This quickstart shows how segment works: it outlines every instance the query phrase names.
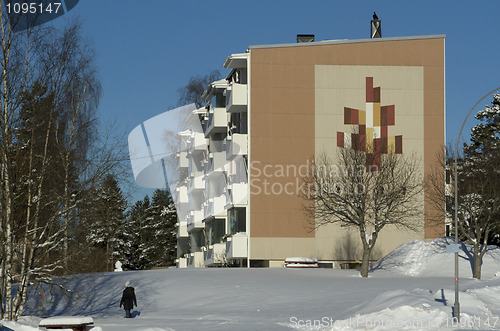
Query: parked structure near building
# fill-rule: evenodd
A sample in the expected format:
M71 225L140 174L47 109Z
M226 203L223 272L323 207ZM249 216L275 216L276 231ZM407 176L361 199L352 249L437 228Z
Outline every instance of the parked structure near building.
M282 266L286 257L297 256L316 258L321 266L343 267L355 264L360 257L358 233L333 225L310 231L306 225L300 196L301 178L307 172L311 157L320 152L334 153L337 148L349 146L352 134L365 134L366 140L388 145L391 153L413 153L420 159L423 176L430 172L445 142L445 37L441 35L344 40L313 41L315 37L307 34L307 38L297 37L298 43L250 46L247 52L229 55L222 66L231 70L226 78L212 83L202 97L207 101L207 107L193 111L192 116L200 119L204 132L179 132L184 147L178 155L178 170L184 172L184 180L173 193L179 213L178 234L178 267L198 267L231 264L242 266ZM437 210L428 200L428 191L423 191L420 202L423 214L420 231L404 232L388 227L380 235L374 254L380 258L407 240L435 238L444 235L445 225L430 221L445 210Z

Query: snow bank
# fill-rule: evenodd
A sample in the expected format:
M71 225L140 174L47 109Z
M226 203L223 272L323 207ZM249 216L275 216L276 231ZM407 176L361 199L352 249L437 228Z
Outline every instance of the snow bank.
M465 329L478 330L495 330L498 326L498 321L496 317L486 317L480 318L477 316L464 313L461 314L460 322L452 318L449 313L440 309L431 309L419 308L406 305L393 309L388 308L374 313L363 315L357 315L348 319L335 321L334 325L328 330L335 331L360 331L371 330L375 331L390 330L438 330L442 331L449 330Z
M32 316L92 316L96 326L108 331L130 330L153 331L186 330L223 331L242 330L282 330L286 329L315 330L415 330L500 329L500 277L494 277L500 270L500 258L498 249L489 250L485 258L482 280L471 279L471 265L467 259L470 247L464 246L460 253L461 280L460 285L461 325L457 325L452 318L454 299L453 254L445 254L445 246L454 241L444 238L430 242L416 241L403 245L374 265L369 278L361 278L357 270L321 269L305 269L296 272L281 268L227 268L171 269L101 273L72 276L62 284L71 291L71 298L53 293L46 289L43 301L37 293L32 293L26 307L26 314ZM132 319L124 319L124 311L119 305L124 282L130 280L136 289L138 307L134 309ZM32 318L29 324L37 326L40 319Z
M17 331L40 331L40 329L36 327L26 325L18 322L8 321L2 321L4 320L0 321L0 330L2 327L6 327Z
M371 266L371 271L384 270L397 273L408 276L449 277L453 277L454 273L454 254L446 253L446 246L450 244L454 244L454 238L444 237L428 242L416 240L403 244L383 258ZM490 246L483 259L482 278L492 278L499 272L500 258L500 249L495 246ZM459 255L459 274L461 278L466 277L472 277L473 263L473 247L470 245L461 244Z
M447 326L445 322L451 318L448 313L438 309L426 310L405 305L394 309L387 308L379 312L363 315L357 315L348 319L336 321L331 330L418 330L444 330Z

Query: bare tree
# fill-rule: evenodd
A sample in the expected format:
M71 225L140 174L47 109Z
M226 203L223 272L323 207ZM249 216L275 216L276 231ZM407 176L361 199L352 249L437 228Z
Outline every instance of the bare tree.
M458 158L456 168L453 159L447 158L446 164L436 168L426 179L430 199L436 208L441 208L446 215L451 221L450 226L450 233L454 234L455 222L455 171L458 171L458 180L457 184L458 192L458 208L457 212L458 218L458 236L461 241L472 246L473 254L472 253L473 277L477 279L481 279L481 270L483 262L483 258L489 247L489 240L494 233L500 229L500 175L498 171L500 164L500 157L490 157L482 164L469 160L462 155ZM445 185L439 178L445 171L447 180ZM438 216L433 219L439 222L443 218Z
M0 168L0 264L0 318L14 320L21 316L27 297L29 283L37 282L52 283L52 276L59 270L64 270L66 247L70 222L75 222L72 212L78 207L79 201L87 191L108 173L115 171L126 159L126 139L120 139L117 143L109 144L108 140L96 139L93 130L97 129L94 112L97 105L100 88L93 69L91 52L80 40L78 24L73 24L61 31L50 28L35 27L14 34L12 24L0 7L1 26L0 43L3 52L0 56L0 105L1 109ZM17 289L13 291L14 283Z
M196 104L197 108L203 107L204 103L202 96L204 92L208 87L210 83L220 79L221 75L218 70L215 70L210 73L204 76L199 75L191 77L188 84L178 90L180 95L178 103L179 107L180 106L192 103Z
M34 89L30 88L37 79L35 72L37 55L43 50L43 43L39 37L42 33L33 29L28 29L22 33L14 34L13 32L16 22L11 22L1 6L0 8L0 17L1 31L0 40L2 51L0 58L0 105L1 109L0 126L1 130L0 149L1 165L0 174L1 238L0 299L0 317L11 320L17 318L19 309L17 308L23 306L26 295L22 290L26 288L29 277L22 266L20 270L23 276L17 275L15 267L15 254L21 250L22 259L21 264L32 258L31 250L29 244L38 239L38 233L33 233L23 226L16 237L16 231L23 222L16 213L16 172L19 168L16 161L17 155L15 146L16 140L16 128L20 119L19 114L25 91ZM36 195L41 186L31 182L33 178L29 176L28 181L27 203L29 207L26 213L26 218L31 218L31 211L39 214L40 208L36 211L30 207L37 202ZM32 160L34 155L33 145L23 146ZM13 282L19 282L18 292L13 296ZM38 161L46 164L47 158L38 153ZM53 113L50 111L44 122L51 122ZM19 234L21 237L21 247L18 247ZM32 171L32 163L28 163L28 169ZM50 96L44 95L43 99L50 100Z
M413 155L407 157L403 155L389 154L380 155L380 163L375 166L367 166L367 153L352 149L339 149L334 159L324 153L315 157L310 173L304 180L306 186L310 188L301 194L304 199L304 208L311 226L316 229L328 224L338 224L344 227L352 227L358 229L362 245L362 260L361 275L367 278L369 269L370 257L380 232L387 226L393 226L406 230L416 230L420 225L417 220L423 215L422 211L421 194L423 190L423 182L417 160Z
M481 270L484 256L487 251L492 234L500 229L500 173L498 169L500 169L500 95L496 94L491 106L486 106L485 110L480 110L475 117L483 122L472 128L470 144L464 144L463 153L459 153L456 166L451 155L454 155L454 148L449 147L446 152L447 157L437 156L442 161L439 165L426 179L432 201L438 208L446 206L446 211L448 218L455 220L455 172L457 172L458 204L458 233L461 240L473 246L473 278L481 279ZM439 179L446 170L448 180L446 186ZM455 222L451 222L454 229Z
M474 265L473 278L481 279L481 272L482 260L487 250L489 237L493 230L497 230L500 226L500 103L500 94L495 94L493 98L492 104L479 111L474 117L481 122L472 128L470 143L464 145L464 160L457 169L459 177L458 186L459 213L461 218L459 225L460 231L473 246Z

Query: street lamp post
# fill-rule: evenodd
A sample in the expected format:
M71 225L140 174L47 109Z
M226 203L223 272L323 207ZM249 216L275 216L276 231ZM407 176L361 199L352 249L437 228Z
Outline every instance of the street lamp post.
M477 105L494 92L500 90L500 87L489 92L480 99L471 109L467 115L463 123L459 132L455 149L454 161L455 173L455 245L458 245L458 173L457 168L458 148L462 131L468 118ZM454 315L459 322L460 320L460 315L459 292L459 279L458 264L459 258L458 260L458 250L455 254L455 292Z

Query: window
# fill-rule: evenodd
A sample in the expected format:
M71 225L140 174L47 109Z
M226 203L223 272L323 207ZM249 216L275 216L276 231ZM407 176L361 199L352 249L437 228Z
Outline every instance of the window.
M225 96L223 93L223 90L219 89L217 90L216 90L210 101L210 103L212 107L213 108L217 107L218 108L224 108L226 107L226 103Z
M247 134L248 130L247 129L247 115L246 111L241 113L232 113L231 116L231 121L230 125L232 129L232 132L235 133Z
M246 209L243 207L236 207L229 210L230 230L230 234L235 234L241 232L246 232Z
M215 244L220 243L223 241L223 237L225 233L225 220L223 219L213 219L212 221L206 222L205 229L207 236L208 244L211 245Z
M218 107L225 108L226 103L225 99L225 95L223 95L223 91L222 90L218 90L215 96L216 98L215 103L215 107Z
M212 239L211 237L212 244L216 243L220 243L223 241L223 237L225 233L225 220L223 219L215 219L212 223Z
M200 252L202 247L206 244L205 243L204 237L202 231L193 231L190 237L191 239L191 252Z

